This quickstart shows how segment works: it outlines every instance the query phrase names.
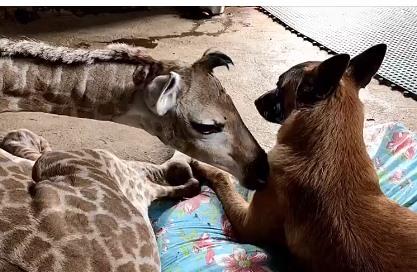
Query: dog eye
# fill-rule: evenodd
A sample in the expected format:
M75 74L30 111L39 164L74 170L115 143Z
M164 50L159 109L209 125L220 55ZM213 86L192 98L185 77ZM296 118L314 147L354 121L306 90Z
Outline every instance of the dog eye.
M200 133L205 135L222 132L224 127L224 124L214 123L216 124L205 124L193 122L192 121L190 122L193 129Z

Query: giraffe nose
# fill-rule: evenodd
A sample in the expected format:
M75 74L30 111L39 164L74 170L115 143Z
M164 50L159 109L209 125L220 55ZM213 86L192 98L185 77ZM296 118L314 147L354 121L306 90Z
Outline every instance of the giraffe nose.
M263 188L266 184L269 174L269 166L267 156L267 154L261 148L261 152L259 152L257 157L256 158L247 168L247 174L245 179L242 185L248 189L253 190L257 190Z

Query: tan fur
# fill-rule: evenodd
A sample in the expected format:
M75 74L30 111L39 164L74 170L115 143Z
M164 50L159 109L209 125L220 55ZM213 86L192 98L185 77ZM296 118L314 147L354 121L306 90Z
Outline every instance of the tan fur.
M251 203L246 203L234 189L227 175L207 165L193 163L194 174L207 178L218 195L233 227L242 241L262 244L287 245L293 256L292 268L296 271L325 271L396 272L417 271L417 214L396 204L385 196L380 189L376 172L366 150L363 138L363 106L358 97L359 88L352 79L349 70L344 75L333 96L311 107L295 109L297 103L294 93L303 76L311 74L315 70L304 68L304 72L299 75L284 76L285 80L279 86L283 105L292 105L286 119L278 133L276 146L268 153L271 175L266 188L256 192Z
M160 261L155 237L148 216L148 205L155 199L163 197L176 197L193 196L199 191L198 182L192 178L191 170L186 160L179 154L161 166L134 161L123 161L106 150L47 151L40 149L38 136L27 130L19 130L7 135L4 140L3 148L17 152L13 155L0 148L0 271L24 271L33 272L66 271L70 272L111 271L142 272L149 271L160 271ZM22 135L21 148L17 148L16 134ZM39 158L33 167L33 156L36 150ZM28 153L30 158L22 158ZM6 145L12 143L11 148Z

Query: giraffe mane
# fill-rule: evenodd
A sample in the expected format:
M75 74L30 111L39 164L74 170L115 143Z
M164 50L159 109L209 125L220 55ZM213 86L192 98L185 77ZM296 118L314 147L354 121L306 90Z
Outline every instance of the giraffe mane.
M71 64L78 64L80 63L91 64L99 62L116 62L138 64L158 62L147 54L143 48L139 47L135 47L121 43L114 43L109 45L102 49L84 49L59 46L54 46L43 42L32 40L22 40L16 41L5 38L0 38L0 57L19 57L32 58L54 63Z

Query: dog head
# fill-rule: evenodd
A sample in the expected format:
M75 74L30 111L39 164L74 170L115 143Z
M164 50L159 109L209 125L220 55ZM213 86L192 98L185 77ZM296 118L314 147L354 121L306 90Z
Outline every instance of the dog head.
M340 54L332 57L322 62L314 61L305 62L294 66L282 74L279 78L276 88L267 92L255 100L255 105L258 111L264 119L271 122L281 124L285 121L292 112L305 108L311 108L333 96L339 88L340 84L347 84L357 91L367 85L375 74L381 65L385 55L387 47L385 44L379 44L372 47L350 60L349 54Z

